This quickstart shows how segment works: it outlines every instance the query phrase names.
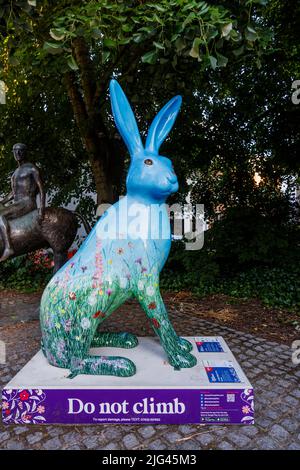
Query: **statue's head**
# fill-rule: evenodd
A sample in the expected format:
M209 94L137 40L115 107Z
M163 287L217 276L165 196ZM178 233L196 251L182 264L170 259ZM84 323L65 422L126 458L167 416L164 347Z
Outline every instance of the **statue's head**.
M137 196L142 196L149 200L163 201L171 194L178 190L178 181L172 164L170 160L159 153L160 146L167 136L173 125L179 111L182 100L180 96L176 96L169 101L159 112L154 119L149 129L145 146L143 145L135 117L128 101L122 89L116 80L111 80L110 85L110 92L113 114L117 127L125 142L129 151L131 158L131 162L126 182L127 189L129 194Z
M15 143L13 147L13 151L14 157L17 162L21 162L25 160L26 158L27 147L25 144L21 143Z

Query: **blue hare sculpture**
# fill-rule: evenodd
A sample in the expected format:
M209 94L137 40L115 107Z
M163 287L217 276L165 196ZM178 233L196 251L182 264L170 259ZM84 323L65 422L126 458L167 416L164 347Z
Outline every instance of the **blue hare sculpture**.
M168 256L171 243L170 224L167 209L164 203L167 197L178 190L178 182L171 161L167 158L158 154L160 146L172 128L181 105L181 97L177 96L170 100L158 113L150 127L145 147L143 146L135 118L126 96L117 81L110 81L110 93L113 113L116 125L126 144L131 157L131 162L126 182L127 194L103 214L74 257L65 264L53 277L43 293L40 316L42 335L42 349L50 364L59 367L70 369L70 378L80 374L130 376L137 372L134 363L127 358L112 356L90 356L90 347L110 346L128 348L135 347L138 342L134 335L127 333L113 333L99 332L98 327L104 321L122 304L129 298L136 297L144 310L167 355L170 364L176 369L191 367L196 364L196 358L189 352L193 349L190 343L177 335L169 319L159 288L159 274Z

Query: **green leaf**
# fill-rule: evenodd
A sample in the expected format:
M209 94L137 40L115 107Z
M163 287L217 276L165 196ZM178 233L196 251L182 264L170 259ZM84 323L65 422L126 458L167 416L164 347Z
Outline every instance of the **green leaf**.
M105 38L103 42L104 47L111 48L115 48L117 43L116 42L115 40L109 38Z
M136 33L134 34L133 35L133 40L135 43L139 43L143 41L144 37L145 36L141 33Z
M49 42L46 41L43 46L43 49L48 52L52 54L60 54L63 50L61 47L61 45L57 43L53 43Z
M79 68L73 56L70 56L68 59L67 63L70 68L75 71L79 69Z
M148 52L142 56L142 62L145 63L154 64L156 62L157 58L157 51L155 50Z
M190 56L194 58L199 58L199 47L202 42L202 39L198 37L194 39L192 47L189 53Z
M63 28L57 28L55 29L50 29L50 36L57 41L60 41L64 39L66 34L66 30Z
M133 28L133 26L128 24L123 24L122 27L121 27L124 32L131 32Z
M202 16L209 11L210 7L211 6L209 6L205 4L204 6L203 4L203 6L199 12L200 15Z
M158 11L163 13L166 12L166 9L160 5L158 4L149 4L148 2L147 6L150 7L154 8Z
M164 45L155 41L153 41L153 45L158 49L163 50L165 49Z
M237 42L241 41L242 38L241 33L233 29L230 32L230 39L235 42Z
M124 45L127 44L131 42L131 38L129 37L125 38L124 38L118 41L119 46L120 45Z
M175 47L177 52L181 52L184 48L185 50L186 44L183 38L179 37L175 42Z
M217 59L213 56L210 55L208 58L209 58L210 64L213 70L215 70L217 66Z
M218 36L219 32L217 28L211 27L207 35L207 40L209 40L213 39Z
M103 51L102 54L102 64L103 64L109 59L110 55L110 51Z
M232 23L230 23L223 25L221 29L222 33L222 37L227 37L230 33L232 29Z
M91 32L92 32L92 37L96 39L99 38L103 37L103 34L99 28L93 28Z
M252 27L248 26L247 27L245 31L245 37L248 41L253 42L256 40L257 40L258 36L256 32Z
M226 67L226 66L228 62L228 58L221 54L217 52L216 51L217 63L219 67L222 67Z
M242 45L242 46L237 49L236 49L232 51L235 56L237 57L243 54L244 50L244 45Z
M19 59L18 59L14 56L9 56L9 59L8 60L11 65L15 66L19 65L20 62Z
M251 0L251 3L255 3L263 6L266 6L268 2L268 0Z

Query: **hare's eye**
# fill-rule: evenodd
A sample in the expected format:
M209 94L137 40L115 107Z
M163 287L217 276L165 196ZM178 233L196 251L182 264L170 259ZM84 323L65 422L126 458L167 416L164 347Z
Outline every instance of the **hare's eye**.
M153 161L150 159L146 159L144 162L145 164L151 166L149 165L153 165Z

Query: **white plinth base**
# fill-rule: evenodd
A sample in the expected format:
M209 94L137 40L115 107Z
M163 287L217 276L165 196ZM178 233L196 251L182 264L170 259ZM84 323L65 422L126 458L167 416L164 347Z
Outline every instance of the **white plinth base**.
M222 337L186 337L193 345L193 353L197 359L197 365L192 368L175 371L168 363L164 352L157 338L141 337L136 348L129 350L114 348L91 349L91 353L97 355L117 355L129 358L136 364L137 372L135 376L127 378L108 376L79 375L72 379L67 378L69 370L57 368L50 365L40 350L4 389L2 394L3 420L5 424L54 423L86 424L91 423L169 423L250 424L254 423L253 408L253 390L251 385Z

